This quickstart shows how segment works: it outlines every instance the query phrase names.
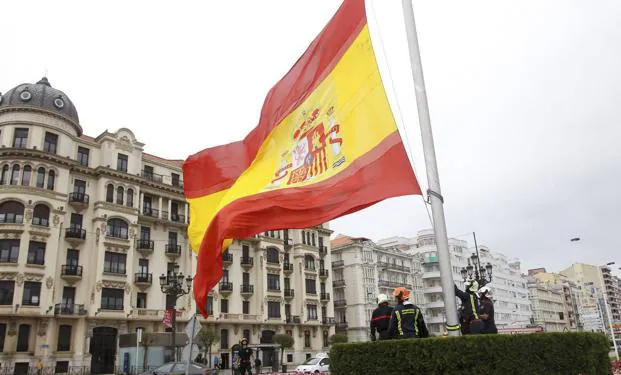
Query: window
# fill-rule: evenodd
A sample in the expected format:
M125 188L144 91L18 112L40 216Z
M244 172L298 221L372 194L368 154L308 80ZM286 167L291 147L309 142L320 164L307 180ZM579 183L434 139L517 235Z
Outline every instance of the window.
M323 347L326 348L329 346L329 336L328 331L323 331Z
M312 246L316 246L316 238L315 233L312 233L311 237L312 241Z
M22 179L22 185L25 186L30 186L30 182L32 174L32 167L28 165L26 165L23 170Z
M54 190L55 180L55 172L52 170L51 169L48 173L47 189L50 190Z
M71 338L72 326L70 325L59 325L58 335L57 346L57 351L70 351Z
M82 147L78 147L77 160L81 165L88 166L89 162L89 156L90 150L86 148Z
M82 194L82 195L86 193L86 181L77 179L75 179L74 182L73 192L75 193Z
M32 224L35 225L48 227L49 225L49 221L50 211L49 207L43 204L40 204L36 205L33 211L33 215Z
M39 188L44 188L45 184L45 170L43 167L39 167L37 171L36 182L36 187Z
M13 147L20 148L26 148L27 146L28 133L28 129L26 128L16 128L14 134Z
M315 261L312 255L307 254L304 259L305 263L305 269L308 270L314 271L315 269Z
M272 319L281 317L280 310L280 302L268 301L268 318L272 318Z
M4 185L8 185L9 183L9 167L8 165L4 165L2 169L2 172L0 180L0 184Z
M22 203L15 201L6 201L0 205L0 223L23 223L24 206Z
M302 238L302 243L305 244L306 244L306 236L304 231L301 232Z
M0 239L0 263L17 263L19 254L20 240L12 239Z
M244 328L242 337L248 339L248 343L250 344L250 337L251 339L250 331L249 329L245 329Z
M45 133L44 144L44 151L47 152L54 153L54 155L57 151L58 136L59 135L47 132Z
M139 292L137 294L136 307L139 308L146 308L147 306L147 293L143 293Z
M119 153L117 159L117 170L124 172L127 172L128 168L128 156L123 154Z
M133 189L127 189L127 194L126 205L129 207L133 207L133 203L134 193Z
M12 305L15 285L15 281L0 280L0 305Z
M10 184L13 185L17 185L19 184L20 170L20 166L18 165L14 165L12 169L11 180Z
M306 292L308 294L317 294L316 287L316 280L314 279L307 279L305 280Z
M57 361L55 365L55 374L62 374L69 373L69 362L67 361Z
M176 187L180 187L180 175L176 173L171 173L171 184Z
M27 306L39 306L40 300L41 282L31 282L27 281L29 282L24 282L24 288L23 292L22 305Z
M242 301L242 313L245 314L250 314L250 301Z
M318 239L318 246L321 250L324 246L324 238L321 236L319 236Z
M74 231L81 231L82 229L83 216L81 214L73 213L71 214L70 223L70 229Z
M227 329L221 329L220 340L220 345L221 349L229 349L229 344L228 342L229 334Z
M18 333L18 337L17 341L16 352L26 352L28 351L29 343L30 329L30 325L22 324L19 326Z
M28 264L44 265L45 253L46 247L46 243L42 242L34 241L30 241L28 250L27 263Z
M304 347L306 348L310 348L311 346L311 340L310 331L306 330L304 332Z
M102 288L101 307L102 309L111 310L123 310L124 296L124 289Z
M2 323L0 323L0 352L4 352L4 345L6 334L6 324Z
M120 274L126 274L126 254L115 253L111 252L105 252L104 272Z
M287 354L287 362L293 362L293 354Z
M113 203L114 199L114 187L112 184L108 184L106 190L106 202L111 203Z
M124 188L120 186L118 188L117 186L116 200L116 204L123 205L124 201Z
M317 314L317 306L313 304L308 304L307 307L307 319L310 320L316 320L318 319Z
M280 275L276 274L267 274L267 289L270 290L279 291L280 289Z
M266 258L268 263L277 264L279 263L279 252L277 248L276 248L271 247L266 249L267 254Z
M221 299L221 303L220 310L221 313L228 313L228 299Z
M123 239L128 239L128 224L124 220L116 218L108 219L107 225L107 229L106 236Z
M208 296L207 301L207 312L209 315L213 315L213 298L212 296Z

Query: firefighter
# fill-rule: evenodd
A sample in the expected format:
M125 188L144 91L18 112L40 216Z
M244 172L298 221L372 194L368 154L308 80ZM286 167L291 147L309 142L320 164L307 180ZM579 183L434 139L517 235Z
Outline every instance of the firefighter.
M378 294L377 301L378 307L373 311L370 325L371 333L371 340L376 342L376 330L379 335L379 340L385 340L390 338L389 333L389 329L391 316L393 311L393 308L389 306L389 302L388 297L384 294Z
M241 346L239 353L239 369L240 373L244 375L249 374L247 375L252 375L252 362L251 360L253 356L253 350L248 347L248 339L244 337L240 342Z
M476 293L480 287L476 280L468 280L465 285L466 287L466 291L461 291L455 284L455 294L461 301L462 314L461 323L462 325L461 329L463 334L477 334L482 332L483 327L483 323L478 314L480 307L480 302Z
M410 292L405 287L398 287L393 292L393 296L395 297L397 304L392 313L391 318L389 332L391 338L399 339L404 338L422 338L429 337L429 333L426 327L422 313L419 307L418 307L409 301Z
M491 298L491 288L487 286L483 286L478 291L480 298L481 303L480 305L479 316L483 322L483 333L488 334L494 334L498 333L494 318L494 309L493 302Z

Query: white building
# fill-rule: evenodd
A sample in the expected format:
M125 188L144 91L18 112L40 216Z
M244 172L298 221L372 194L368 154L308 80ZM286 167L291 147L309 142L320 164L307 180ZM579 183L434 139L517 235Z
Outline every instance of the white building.
M84 135L76 109L65 93L55 88L44 78L35 84L22 84L0 95L0 282L0 360L4 369L14 367L14 374L24 374L39 361L63 373L71 366L88 366L91 374L110 373L125 360L119 353L134 345L129 338L138 326L167 344L171 341L162 322L165 308L174 304L160 290L157 277L171 270L176 262L184 274L192 274L196 263L186 237L188 210L183 193L182 160L167 160L144 152L144 146L129 129L123 128L115 132L106 131L94 138ZM310 229L274 232L248 240L235 242L230 251L224 279L212 296L213 315L202 323L220 334L219 354L227 361L230 346L247 334L252 342L269 342L274 332L289 333L295 337L295 346L284 358L289 362L299 362L307 356L324 350L328 336L332 331L333 311L330 292L329 229L325 226ZM196 309L190 294L176 301L179 333ZM162 360L165 353L156 355Z
M486 246L479 246L479 253L481 264L491 263L493 267L493 278L491 284L495 309L495 320L498 328L530 324L531 312L527 289L525 283L521 280L520 263L517 259L509 259L502 254L490 251ZM419 231L416 238L392 237L377 242L386 246L396 246L411 254L419 254L422 258L422 275L424 298L424 314L430 334L441 335L445 330L446 321L444 299L441 285L437 249L433 229ZM468 249L468 242L463 240L449 238L449 248L454 282L463 290L463 280L460 272L462 267L466 267L475 248Z
M405 287L413 292L410 300L414 303L420 305L422 300L420 273L420 262L418 258L407 254L394 247L382 247L365 238L354 238L346 236L339 236L332 241L332 255L334 278L334 301L337 329L347 330L349 342L369 341L370 337L370 321L373 310L377 307L376 300L378 294L382 293L391 297L393 290L397 287Z
M534 323L543 327L546 332L559 332L570 331L569 319L568 319L563 288L563 285L559 284L544 282L540 281L533 277L525 277L528 287L529 297L533 311Z

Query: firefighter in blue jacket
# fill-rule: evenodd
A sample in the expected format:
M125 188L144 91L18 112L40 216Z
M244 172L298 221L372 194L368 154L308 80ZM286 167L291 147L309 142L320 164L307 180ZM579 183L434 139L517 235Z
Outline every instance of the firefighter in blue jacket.
M409 301L410 292L405 287L398 287L393 291L393 295L396 299L397 304L394 309L391 318L390 326L389 330L391 338L395 339L408 338L422 338L429 337L429 333L425 324L421 309Z
M456 285L454 286L455 294L461 301L461 317L460 321L462 334L477 334L482 333L483 327L483 323L479 316L480 301L476 293L480 287L476 280L468 280L466 283L466 291L460 290Z
M371 340L376 342L376 331L379 335L379 340L385 340L390 338L389 333L389 328L391 316L393 308L389 306L389 301L388 297L384 294L379 294L377 298L378 307L373 311L370 325L371 333Z

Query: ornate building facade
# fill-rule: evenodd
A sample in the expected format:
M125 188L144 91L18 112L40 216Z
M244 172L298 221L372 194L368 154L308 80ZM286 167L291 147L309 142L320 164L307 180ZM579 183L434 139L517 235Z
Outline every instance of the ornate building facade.
M21 84L0 96L0 364L15 367L15 373L22 373L39 361L62 372L70 366L90 366L91 374L112 373L122 360L119 355L119 339L141 327L147 332L164 332L163 318L165 307L172 304L160 290L158 276L169 272L176 262L184 274L194 273L196 259L187 241L188 208L183 195L182 160L167 160L144 152L144 146L129 129L123 128L115 132L106 131L94 138L84 135L76 109L65 93L55 88L44 78L34 84ZM329 262L322 268L322 258L329 255L329 228L323 226L305 231L276 232L233 244L229 256L238 257L235 264L225 263L225 277L213 295L213 315L202 323L220 331L223 340L232 343L247 332L266 342L274 332L300 334L290 360L323 350L323 337L329 330L333 312L328 292L313 290L309 280L315 280L317 285L330 282ZM196 309L192 297L185 296L176 301L179 333ZM275 302L279 302L283 310L278 321ZM229 347L222 347L221 354L226 355Z

